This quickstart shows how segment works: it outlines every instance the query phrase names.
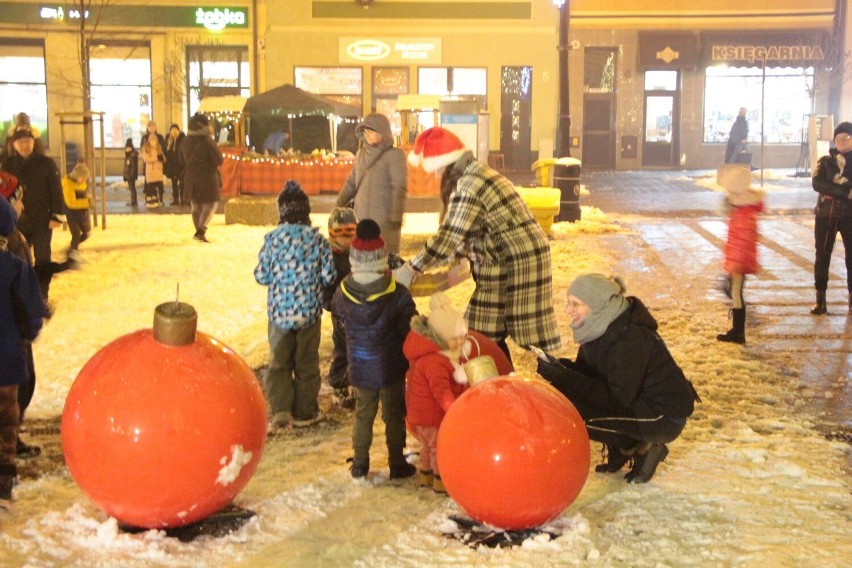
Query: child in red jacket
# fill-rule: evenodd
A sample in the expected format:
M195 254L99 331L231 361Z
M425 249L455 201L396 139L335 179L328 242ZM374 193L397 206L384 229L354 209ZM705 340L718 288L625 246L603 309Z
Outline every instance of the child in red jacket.
M746 275L758 273L757 247L759 236L757 224L757 217L763 210L764 191L751 187L751 171L747 165L735 164L726 164L717 168L717 182L726 192L725 204L730 213L728 236L724 251L725 256L724 269L729 276L730 286L730 294L733 304L731 315L733 326L727 333L717 335L717 341L745 344L745 322L746 306L744 300L743 291Z
M453 403L468 387L467 380L460 363L467 333L467 324L462 314L443 293L437 292L430 298L430 316L414 316L411 321L411 329L403 346L403 351L409 362L409 370L406 376L406 423L408 431L421 443L420 459L421 463L420 480L422 485L431 487L440 494L446 492L440 477L436 449L439 428L445 414Z

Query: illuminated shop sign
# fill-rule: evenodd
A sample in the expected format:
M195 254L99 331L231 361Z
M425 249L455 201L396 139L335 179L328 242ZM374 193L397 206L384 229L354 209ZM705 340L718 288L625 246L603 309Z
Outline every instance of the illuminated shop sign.
M40 5L36 14L32 5L14 6L16 12L20 12L21 23L29 23L35 18L34 23L55 23L74 24L82 20L99 22L103 26L128 26L202 28L215 32L231 29L247 29L249 12L247 8L234 7L182 6L124 5L118 6L105 2L97 6L91 5L90 9L85 11L76 8L60 5Z
M247 24L247 17L246 10L240 9L198 8L195 13L195 23L204 27L212 31L220 31L228 27L245 27Z
M779 62L788 61L792 62L805 61L824 60L825 56L820 45L772 45L768 46L758 45L712 45L712 60L717 61L746 61L750 63L766 61L775 61Z
M441 38L348 38L344 37L339 39L339 58L341 63L361 63L404 64L408 63L429 64L441 64Z

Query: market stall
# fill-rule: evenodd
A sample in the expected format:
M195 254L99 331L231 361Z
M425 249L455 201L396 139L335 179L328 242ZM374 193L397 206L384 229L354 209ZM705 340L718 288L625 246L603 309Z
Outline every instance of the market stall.
M396 109L400 113L401 133L400 147L407 153L412 150L417 136L426 129L439 125L439 105L441 97L437 95L409 94L398 95ZM424 171L420 166L414 167L408 163L408 194L412 196L434 196L439 195L440 182L435 175Z

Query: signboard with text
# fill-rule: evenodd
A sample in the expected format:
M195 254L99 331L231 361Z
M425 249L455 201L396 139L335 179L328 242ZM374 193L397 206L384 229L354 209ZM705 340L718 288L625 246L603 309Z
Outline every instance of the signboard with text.
M362 38L342 37L339 40L339 63L348 63L384 65L389 64L441 64L441 38L409 37L396 38L392 37Z

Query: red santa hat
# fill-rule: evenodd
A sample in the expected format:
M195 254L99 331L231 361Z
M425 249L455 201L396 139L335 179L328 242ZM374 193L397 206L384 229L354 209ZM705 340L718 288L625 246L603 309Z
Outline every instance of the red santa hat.
M417 136L414 148L407 158L409 162L413 167L421 166L425 171L430 173L456 162L467 150L462 142L455 134L441 127L434 127L426 130Z

